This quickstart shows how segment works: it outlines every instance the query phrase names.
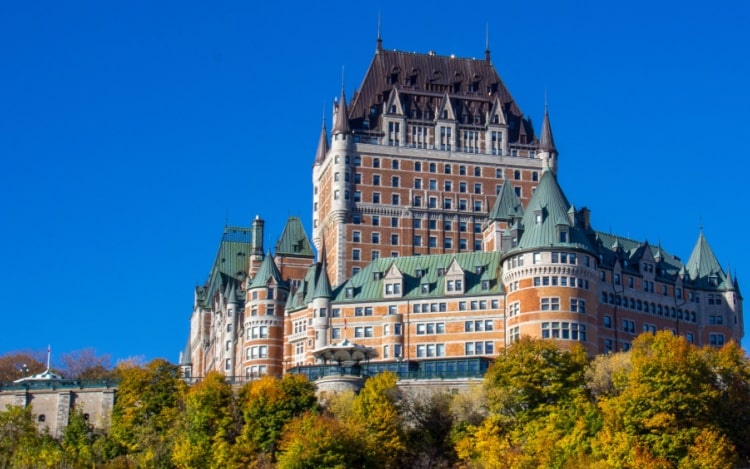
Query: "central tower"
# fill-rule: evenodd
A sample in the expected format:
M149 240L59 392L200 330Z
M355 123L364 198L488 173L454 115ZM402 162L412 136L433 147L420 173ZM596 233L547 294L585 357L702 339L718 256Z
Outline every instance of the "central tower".
M378 47L368 70L352 101L347 103L343 87L334 108L330 147L325 125L322 130L313 168L313 242L319 250L325 241L331 283L338 286L376 258L481 251L484 225L501 189L507 182L525 206L534 190L554 148L552 142L538 140L529 119L525 117L509 93L486 52L483 60L383 50L378 39Z

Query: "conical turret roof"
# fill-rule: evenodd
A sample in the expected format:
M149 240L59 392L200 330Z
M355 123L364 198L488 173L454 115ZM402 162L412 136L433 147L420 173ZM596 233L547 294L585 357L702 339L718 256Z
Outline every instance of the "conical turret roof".
M326 130L325 123L323 123L319 140L315 159L315 163L322 163L329 149L328 144L327 132Z
M551 171L545 170L533 195L525 211L522 223L523 233L514 251L536 248L544 248L557 247L586 249L591 252L595 252L584 230L574 224L575 216L571 219L567 214L571 206L558 184L556 177ZM568 233L563 238L562 232Z
M702 231L701 231L697 242L686 265L687 270L693 280L700 278L707 277L713 274L719 275L723 278L724 273L716 257L708 243Z
M268 285L270 279L273 279L274 283L281 284L283 280L277 267L273 260L273 259L269 252L264 258L257 273L250 284L249 288L255 288L264 287Z
M343 84L342 85L341 94L339 100L336 115L335 113L334 126L331 134L337 134L348 133L350 130L347 110L345 94Z
M522 204L508 181L505 181L502 187L500 194L496 200L492 210L489 215L489 220L509 220L513 218L519 218L524 216L524 210Z
M557 151L552 133L551 128L548 111L545 109L544 119L543 120L541 132L540 150L552 153L556 153Z

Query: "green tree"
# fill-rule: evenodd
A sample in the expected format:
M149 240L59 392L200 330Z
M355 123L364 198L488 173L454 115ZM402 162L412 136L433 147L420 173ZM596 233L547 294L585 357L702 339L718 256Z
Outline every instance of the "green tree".
M615 390L611 397L602 398L599 402L604 416L604 426L597 439L595 449L612 464L619 466L640 464L646 462L652 466L674 467L686 456L703 429L713 429L718 392L714 384L714 374L700 351L684 339L665 331L655 335L645 334L635 339L631 353L631 369L624 369L614 374Z
M139 467L172 467L171 459L173 446L174 429L182 408L186 386L181 377L178 367L162 359L155 359L143 367L123 366L118 367L117 374L121 381L112 414L112 423L110 433L112 440L119 448L118 454L128 461L132 461Z
M279 445L280 450L277 465L278 469L315 469L319 468L342 469L353 467L363 467L362 451L356 434L352 434L347 427L333 417L324 415L309 411L294 419L285 426Z
M365 458L380 467L390 468L398 467L398 462L406 450L406 445L399 405L400 396L397 385L397 377L394 373L386 372L369 378L353 402L353 419L350 431L359 432L363 439L367 453Z
M580 391L584 383L584 370L588 360L584 349L577 345L570 351L561 351L553 341L523 338L508 348L505 354L498 357L486 374L484 381L488 404L490 411L507 418L516 423L522 423L546 412L546 407L563 401Z
M185 400L185 411L179 427L174 449L173 461L178 468L227 468L232 455L232 447L239 432L239 424L236 420L235 405L232 388L227 382L223 374L212 371L202 381L190 387Z
M287 374L281 379L268 376L246 384L240 392L240 399L244 420L244 427L242 435L242 441L249 449L272 454L275 452L277 442L281 435L284 425L305 412L316 408L317 402L314 385L301 375Z
M5 411L0 412L0 467L14 468L46 468L59 467L63 460L63 452L58 442L46 432L38 430L30 407L8 406Z
M93 428L85 418L83 414L80 410L73 408L70 414L68 424L63 431L62 438L62 447L65 453L66 461L74 467L86 468L91 466L94 461L94 455L93 446L95 439Z

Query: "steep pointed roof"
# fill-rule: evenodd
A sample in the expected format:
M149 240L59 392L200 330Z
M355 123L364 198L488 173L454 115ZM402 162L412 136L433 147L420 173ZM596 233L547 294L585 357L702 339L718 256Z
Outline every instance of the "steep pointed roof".
M493 102L488 121L492 124L502 125L506 125L507 123L503 109L502 103L500 101L499 97L496 96Z
M316 153L315 159L315 163L322 163L329 149L328 145L327 130L326 132L325 121L323 123Z
M277 284L281 284L283 281L282 277L270 253L267 253L257 273L250 284L249 288L253 288L266 287L271 279Z
M314 258L314 255L311 244L299 217L292 216L288 219L282 234L275 247L275 254L279 255Z
M585 249L591 252L595 252L584 230L575 224L567 214L571 206L561 189L554 174L550 170L545 170L533 195L525 211L522 223L523 233L514 251L527 249L556 247ZM562 241L560 233L561 229L567 230L566 241Z
M327 264L324 256L320 268L313 293L312 298L327 298L329 299L333 297L332 291L330 283L327 272Z
M509 220L513 218L521 218L524 214L524 210L520 200L511 186L511 184L506 180L503 185L500 194L497 198L493 207L489 215L489 220Z
M707 277L713 274L721 276L723 279L724 273L715 255L709 245L702 231L701 231L697 242L686 265L687 270L690 275L691 279L695 279Z
M338 134L347 133L350 131L345 94L343 85L342 83L341 93L338 104L337 111L335 115L334 124L332 131L332 134Z
M191 355L190 339L188 338L185 345L184 350L180 352L179 361L178 365L182 365L183 366L192 364Z
M225 291L225 295L227 304L242 304L238 297L237 292L237 283L234 279L230 279L226 287Z
M548 111L545 109L544 119L543 120L541 132L541 139L539 149L540 151L544 151L552 153L557 153L551 129Z

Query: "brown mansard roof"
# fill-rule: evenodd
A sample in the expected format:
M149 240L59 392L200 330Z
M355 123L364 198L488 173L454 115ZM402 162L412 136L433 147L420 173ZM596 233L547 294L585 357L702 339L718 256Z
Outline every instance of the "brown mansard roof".
M359 89L347 109L349 119L354 129L360 128L362 120L372 116L370 109L375 106L377 118L384 112L383 107L394 87L398 87L403 102L409 110L415 107L420 117L425 110L432 114L424 120L434 120L436 109L440 108L446 92L456 109L460 121L460 114L467 114L471 124L475 114L480 116L482 124L486 124L486 119L497 97L501 102L511 129L510 140L517 140L520 127L526 135L526 143L534 143L535 137L529 121L523 119L523 114L504 84L492 63L483 59L472 59L397 51L380 50L376 53ZM375 128L376 124L372 122L370 127Z

